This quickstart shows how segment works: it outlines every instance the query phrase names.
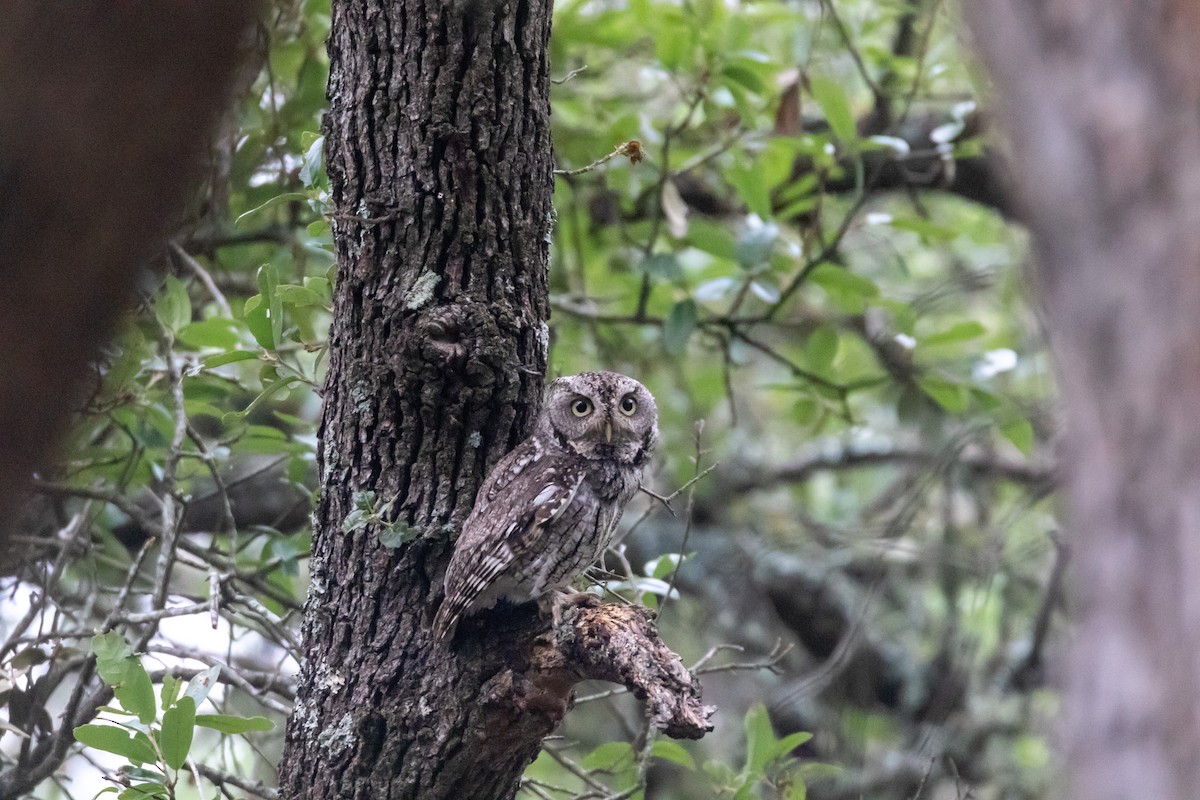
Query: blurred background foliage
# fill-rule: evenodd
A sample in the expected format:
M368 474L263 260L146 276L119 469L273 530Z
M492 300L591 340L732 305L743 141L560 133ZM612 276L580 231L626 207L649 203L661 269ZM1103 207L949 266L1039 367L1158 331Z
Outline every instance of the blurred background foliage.
M610 591L660 607L663 638L704 676L705 700L720 707L711 736L684 744L646 737L637 702L608 686L589 686L522 784L525 797L774 798L1031 798L1045 796L1053 770L1044 737L1058 700L1044 685L1043 664L1055 639L1063 549L1057 544L1052 453L1056 416L1044 337L1024 282L1024 233L1011 222L998 145L988 134L987 99L951 0L564 0L555 11L552 47L556 225L551 234L551 376L604 367L638 376L658 397L663 438L651 488L672 500L634 499L604 578ZM97 627L125 632L153 680L196 677L218 663L228 666L209 700L218 712L281 717L291 701L331 297L334 274L320 133L327 69L328 0L278 2L258 30L257 56L241 82L245 98L223 127L207 176L173 242L143 279L143 297L94 373L56 471L40 476L16 551L0 559L5 595L0 770L56 730ZM280 747L280 728L244 739L198 736L192 748L204 797L268 792ZM120 763L90 748L72 754L36 797L91 797ZM158 595L193 615L154 614ZM199 796L190 778L173 787L178 797Z

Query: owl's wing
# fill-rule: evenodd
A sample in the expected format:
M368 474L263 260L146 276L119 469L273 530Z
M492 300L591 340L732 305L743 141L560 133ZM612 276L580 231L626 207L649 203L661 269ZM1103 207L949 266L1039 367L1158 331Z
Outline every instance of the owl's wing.
M443 641L450 641L460 619L495 581L514 566L527 563L539 549L546 530L570 505L585 478L583 465L550 458L526 461L519 476L510 479L500 493L489 492L494 477L504 476L506 464L502 462L480 491L477 504L465 524L446 574L444 599L434 621L434 636Z

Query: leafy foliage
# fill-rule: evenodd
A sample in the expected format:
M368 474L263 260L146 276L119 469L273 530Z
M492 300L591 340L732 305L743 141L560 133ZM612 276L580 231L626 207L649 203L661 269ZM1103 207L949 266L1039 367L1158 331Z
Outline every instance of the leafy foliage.
M106 724L84 724L73 729L75 740L84 745L129 760L119 781L125 790L110 789L122 800L175 797L181 770L189 758L196 726L204 726L227 734L273 730L274 724L262 717L242 717L230 715L196 715L197 706L206 700L222 668L216 667L192 677L181 697L182 681L168 673L162 677L160 718L150 676L119 633L110 632L93 637L92 646L97 671L113 690L121 708L100 708L106 715Z

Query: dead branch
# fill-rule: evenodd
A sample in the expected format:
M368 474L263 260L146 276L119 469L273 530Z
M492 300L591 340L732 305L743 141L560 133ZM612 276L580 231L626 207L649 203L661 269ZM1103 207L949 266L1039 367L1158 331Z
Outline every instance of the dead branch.
M644 607L609 604L596 607L576 607L566 611L562 624L549 636L538 638L531 669L540 674L535 684L547 688L558 685L569 690L574 683L588 678L620 683L647 704L647 715L657 728L673 738L699 739L714 728L710 719L716 708L701 703L701 688L696 676L684 667L680 658L659 637L653 621L654 613Z

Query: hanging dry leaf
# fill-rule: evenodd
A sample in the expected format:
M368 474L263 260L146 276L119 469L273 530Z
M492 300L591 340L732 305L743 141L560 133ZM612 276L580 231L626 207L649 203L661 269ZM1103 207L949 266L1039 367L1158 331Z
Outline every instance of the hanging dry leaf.
M661 194L662 208L670 234L680 240L686 236L688 229L688 208L673 180L669 178L665 181Z

